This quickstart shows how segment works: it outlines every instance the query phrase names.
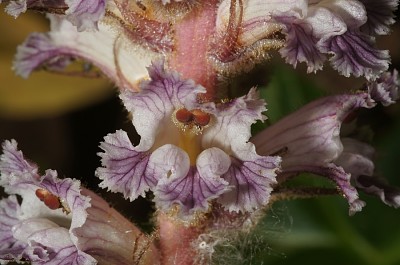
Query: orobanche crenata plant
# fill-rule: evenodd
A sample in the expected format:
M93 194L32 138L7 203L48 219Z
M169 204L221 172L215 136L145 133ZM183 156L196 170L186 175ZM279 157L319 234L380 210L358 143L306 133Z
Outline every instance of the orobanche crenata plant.
M359 197L359 191L374 195L386 204L398 208L400 204L400 192L375 175L372 157L374 150L369 144L342 134L341 127L358 109L393 104L398 99L399 80L397 70L388 71L390 60L388 51L376 49L375 38L389 33L398 0L158 0L2 0L6 12L15 17L28 10L44 12L52 25L49 33L33 33L18 47L13 66L17 74L26 78L35 70L64 71L77 59L95 66L118 87L119 96L141 141L136 145L132 144L127 133L121 130L108 134L100 144L101 166L93 173L101 180L100 187L120 194L127 200L150 196L155 205L153 234L146 234L110 206L104 199L82 186L79 180L59 177L55 170L39 171L38 166L27 159L19 149L15 140L3 141L0 165L0 183L8 195L0 200L0 264L12 262L46 265L73 264L77 265L106 264L208 264L212 262L215 242L201 240L220 231L252 229L274 201L288 197L316 196L332 192L344 197L348 202L350 215L360 211L366 205ZM266 61L276 50L288 64L305 63L308 73L315 73L328 63L341 75L365 78L365 84L362 88L321 98L306 105L255 135L251 135L251 124L266 120L266 102L260 98L256 88L247 88L247 93L235 98L229 92L229 81L240 75L245 75L257 65ZM287 188L284 183L302 173L309 173L327 178L335 185L335 189Z

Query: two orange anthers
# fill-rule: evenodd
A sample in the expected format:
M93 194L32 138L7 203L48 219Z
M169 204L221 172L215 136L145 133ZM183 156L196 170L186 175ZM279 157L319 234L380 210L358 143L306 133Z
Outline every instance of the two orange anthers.
M186 125L189 125L190 123L194 123L195 125L203 127L209 124L210 120L211 119L210 114L206 113L201 110L197 109L190 111L185 108L182 108L177 111L175 115L176 115L177 122L178 121Z

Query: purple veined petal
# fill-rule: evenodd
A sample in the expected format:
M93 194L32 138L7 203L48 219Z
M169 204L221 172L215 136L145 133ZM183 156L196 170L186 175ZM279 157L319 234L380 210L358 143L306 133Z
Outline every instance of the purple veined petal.
M329 163L323 167L314 165L309 166L293 167L289 169L284 169L283 171L289 174L299 172L305 172L324 176L334 182L339 190L348 202L349 206L349 215L353 215L357 212L361 211L364 206L365 206L365 202L359 199L358 191L352 186L350 181L351 177L350 174L345 172L343 168L339 167L332 163Z
M130 43L123 35L119 34L117 28L101 23L99 25L99 30L95 32L78 32L72 24L62 17L54 15L49 15L51 23L51 30L48 34L38 33L31 34L24 43L18 47L14 63L14 68L17 74L25 78L33 71L43 66L57 70L64 67L70 59L78 58L93 64L98 67L101 71L121 88L137 89L138 80L148 76L146 67L156 55L150 51L146 51L145 55L137 51L134 52L125 44ZM118 51L114 54L114 45L118 46Z
M65 1L69 8L66 12L67 18L73 25L77 26L78 31L98 29L98 21L102 19L105 13L106 0L65 0Z
M214 124L205 130L204 130L202 138L202 146L205 148L217 147L225 151L226 153L244 161L252 157L255 152L253 144L248 142L251 135L250 129L252 124L259 120L263 121L267 118L262 113L266 110L265 105L266 105L265 101L259 98L258 93L255 88L252 88L247 95L233 100L227 103L216 106L211 105L209 111L210 113L214 114L215 119Z
M287 0L283 1L275 0L269 1L255 0L251 0L244 3L242 20L240 33L238 37L238 43L245 47L251 45L257 41L265 38L273 32L279 30L279 25L271 20L271 15L275 12L283 12L294 11L300 13L303 17L307 12L307 1L301 0ZM218 9L216 25L217 31L221 34L227 31L230 15L230 0L223 0Z
M280 49L281 56L286 59L286 63L292 64L295 69L298 62L305 62L307 65L307 73L315 72L322 69L323 63L326 59L325 55L321 54L317 47L318 39L314 35L312 26L304 20L300 20L298 17L281 14L274 16L275 20L285 25L283 31L286 35L286 41L285 46Z
M22 198L22 202L16 214L11 216L18 218L19 223L13 225L12 231L13 237L19 240L16 244L26 247L23 251L17 258L25 258L32 261L42 260L40 264L60 264L63 260L68 259L69 264L94 264L95 260L88 255L80 251L76 246L77 238L71 231L78 227L82 226L86 219L87 215L86 209L90 206L90 198L82 195L79 181L68 179L58 179L56 171L46 170L45 175L41 176L37 174L37 166L26 161L21 151L17 150L17 145L15 141L5 141L3 144L3 153L0 159L1 183L7 193L12 194L19 194ZM3 250L3 254L8 251L14 252L14 245L11 249ZM50 229L55 228L55 232L47 233ZM63 235L62 239L55 235L59 233ZM50 201L45 199L50 196ZM62 242L59 246L57 242ZM52 243L51 240L57 240Z
M193 214L198 211L206 211L209 206L208 202L227 191L227 182L219 176L228 169L230 163L229 158L222 150L215 148L205 150L198 156L196 166L190 166L189 156L181 149L172 145L165 145L153 152L150 161L155 173L160 175L160 180L155 191L155 203L162 209L167 211L175 204L180 205L180 210L179 215L184 219L188 219Z
M17 143L15 140L2 142L3 153L0 157L0 171L1 175L0 182L1 185L5 185L8 180L8 177L14 174L22 174L37 175L38 169L36 165L28 161L26 161L21 151L17 149Z
M19 16L22 13L26 12L27 8L28 5L27 0L22 0L24 1L11 1L7 6L5 9L5 10L7 13L15 18Z
M20 260L22 258L22 254L27 247L27 243L18 242L14 237L12 231L12 227L17 224L18 224L19 220L18 216L20 215L20 206L17 200L16 196L11 195L7 198L0 200L0 263L4 261Z
M267 204L274 184L276 184L276 180L275 178L281 161L280 157L262 157L260 156L252 161L241 161L235 158L231 157L232 163L228 171L222 176L233 188L220 196L217 201L225 208L229 211L234 212L251 212L264 206Z
M378 1L372 0L358 0L363 3L366 9L368 19L365 25L362 26L361 30L369 35L384 35L389 34L390 30L389 26L395 23L395 18L394 12L397 8L398 4L398 0L382 0Z
M5 10L8 14L15 17L15 18L19 16L20 14L26 12L28 8L29 9L47 9L45 8L52 9L60 9L62 10L67 8L67 6L64 1L65 0L39 0L41 1L35 0L10 0Z
M301 172L305 172L322 175L334 181L348 201L350 208L350 213L352 214L361 209L364 203L358 200L358 194L355 188L351 186L350 179L350 174L346 173L342 167L338 167L335 162L343 152L343 146L339 135L342 122L353 112L362 107L367 108L371 108L377 104L370 98L368 93L360 93L351 95L340 95L323 98L308 104L297 111L289 115L252 138L251 141L256 145L258 153L262 155L268 155L276 153L280 153L282 157L282 176L297 174Z
M131 143L128 136L125 131L119 130L116 133L107 135L104 142L102 142L100 146L105 152L97 154L101 157L102 167L96 170L96 176L103 180L99 185L113 192L121 192L125 198L128 198L132 201L140 196L145 196L145 192L156 185L157 181L157 178L155 174L149 174L146 170L149 160L149 153L139 151Z
M175 143L178 135L178 130L171 121L171 116L174 110L183 107L188 109L192 109L197 105L197 93L205 93L205 88L195 84L193 80L182 80L177 72L169 72L164 69L164 63L161 61L153 63L148 69L151 81L142 81L140 84L140 92L136 92L129 90L122 91L120 96L127 110L132 113L132 122L137 132L141 136L141 140L136 149L138 151L148 151L155 143L156 138L159 143L157 147L161 146L165 139L163 138L169 138L165 143ZM161 133L168 130L168 134Z
M369 92L374 100L380 102L385 106L388 106L395 103L400 97L399 93L399 89L400 83L398 75L398 72L395 68L392 73L388 72L384 73L374 81L370 82L366 85Z
M370 79L375 79L380 74L388 69L390 58L388 51L384 50L379 50L373 47L373 41L371 37L355 31L346 31L344 34L336 36L319 43L320 50L324 53L329 53L333 54L330 60L333 68L337 70L343 75L347 77L351 75L351 74L357 77L364 76Z
M106 5L106 0L92 0L88 1L78 0L30 0L13 0L6 6L6 12L12 16L17 17L28 9L48 10L49 13L52 10L65 10L66 17L71 23L77 27L78 31L91 30L98 29L98 22L104 17Z
M3 142L3 153L0 160L1 184L7 193L12 194L18 194L22 196L21 213L20 218L24 219L42 217L44 216L50 219L57 219L64 225L68 225L72 228L81 226L84 222L86 217L86 209L90 206L89 199L80 194L80 181L69 179L58 179L56 171L50 170L46 170L45 175L41 176L37 174L38 169L37 166L26 161L21 151L17 149L17 143L13 140ZM44 203L40 201L36 194L37 189L42 189L59 198L60 202L58 209L49 209ZM64 213L74 212L73 217ZM70 237L75 240L74 236Z
M387 184L385 180L382 179L375 176L360 175L360 176L355 177L355 184L357 188L365 192L365 193L379 197L381 201L390 206L396 208L400 208L400 189L394 187Z
M336 0L334 1L326 0L318 2L317 7L323 7L329 9L335 16L340 17L345 24L346 24L347 28L354 29L358 28L362 25L366 23L367 19L367 13L364 6L360 1L356 0Z
M157 264L158 254L154 246L146 236L135 226L114 209L109 206L102 198L88 190L83 190L82 193L91 198L91 207L87 209L88 215L85 224L81 227L74 229L73 233L78 237L78 248L96 259L99 264L116 264L123 265L140 264Z
M352 180L358 176L363 175L372 176L374 172L375 167L373 161L372 161L375 151L373 147L369 145L356 140L351 138L342 138L341 141L344 147L342 152L338 158L333 162L337 165L343 167L344 171L351 174Z
M303 107L279 121L253 137L251 140L255 145L258 153L262 155L270 155L276 153L282 153L283 158L282 169L303 164L324 165L333 161L338 158L343 149L339 136L341 124L345 118L356 110L362 107L367 108L373 108L376 104L370 98L367 93L359 93L357 94L332 96L320 99L312 102Z
M13 227L13 234L16 239L22 242L29 242L29 246L23 253L28 256L29 260L32 260L34 264L55 265L59 264L88 265L93 265L98 263L94 258L78 249L71 240L70 233L66 228L60 227L58 225L47 219L35 219L33 218L22 221ZM41 247L48 256L39 261L34 259L38 259L41 257L29 256L29 253L35 253L35 251L40 250Z

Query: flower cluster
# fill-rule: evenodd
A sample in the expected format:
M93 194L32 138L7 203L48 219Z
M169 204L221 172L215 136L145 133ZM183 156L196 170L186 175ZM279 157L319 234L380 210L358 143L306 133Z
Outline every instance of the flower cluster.
M310 173L330 179L349 203L350 214L360 211L366 204L359 199L358 190L378 196L383 202L396 208L400 206L400 192L374 175L373 147L341 134L341 126L359 108L371 108L381 103L385 106L395 103L399 96L398 71L387 72L390 60L388 52L375 48L375 36L388 34L398 2L394 0L273 0L212 0L202 3L195 1L62 0L50 1L10 0L5 10L15 17L29 9L48 13L52 30L47 33L33 33L18 49L14 64L17 74L27 78L34 70L42 68L53 71L68 71L68 65L79 59L95 66L118 86L120 97L140 138L139 145L132 144L127 133L119 130L106 136L100 146L101 167L94 174L102 180L100 187L119 193L131 201L152 192L159 217L159 240L157 244L95 194L81 186L78 180L58 178L56 171L48 170L41 176L36 165L27 161L14 140L4 142L0 165L0 183L9 197L0 200L0 262L16 261L37 264L172 264L172 257L182 257L182 264L193 264L192 249L182 245L180 249L170 250L172 244L166 246L166 240L176 240L182 232L187 244L201 233L209 232L218 220L252 219L253 214L269 205L271 195L282 187L285 181L302 173ZM272 50L278 50L289 64L305 63L309 73L321 70L326 59L342 75L363 76L368 80L362 90L326 97L312 102L255 135L251 136L251 124L265 120L266 104L253 87L242 97L228 98L225 79L252 68L269 57Z

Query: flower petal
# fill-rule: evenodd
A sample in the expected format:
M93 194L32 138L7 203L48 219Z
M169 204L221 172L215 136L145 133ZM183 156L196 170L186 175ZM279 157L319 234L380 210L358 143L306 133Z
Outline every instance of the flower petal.
M394 12L397 8L398 4L398 0L382 0L378 1L374 0L359 0L365 7L367 12L368 20L366 24L361 27L362 31L369 35L384 35L389 34L390 30L389 26L395 23L395 18Z
M241 161L232 157L232 164L227 173L222 176L233 188L226 193L222 194L218 201L223 207L232 212L246 211L251 212L267 204L272 190L272 186L277 183L275 179L277 170L281 161L280 157L259 157L251 161Z
M98 21L103 18L104 14L105 14L106 0L65 0L65 2L69 7L66 12L67 18L73 25L77 26L78 31L82 31L90 29L98 29Z
M149 159L149 154L137 150L137 147L133 147L125 131L119 130L116 133L107 135L104 142L99 146L106 152L97 154L101 157L102 166L104 167L96 169L96 176L103 180L99 185L100 187L105 188L111 191L123 193L124 197L128 198L132 201L138 197L141 196L145 197L145 192L156 185L157 180L155 174L149 174L146 170Z
M395 208L400 208L400 189L391 186L386 183L386 181L375 176L360 175L355 178L356 187L368 194L374 195L378 197L386 204Z
M294 11L304 15L307 11L307 1L301 0L272 0L268 1L256 0L249 0L244 4L243 9L242 22L240 26L241 29L238 38L237 42L243 46L248 47L258 41L267 38L272 32L276 32L280 26L271 19L271 15L277 12L283 12ZM230 18L230 8L231 0L225 0L221 2L218 10L216 26L217 30L221 34L227 31Z
M348 138L343 138L341 139L343 146L343 151L340 155L334 162L337 165L342 167L346 172L351 174L352 180L358 176L363 175L371 176L373 175L375 166L372 160L375 151L373 147L367 144L361 142L354 139Z
M20 206L17 200L16 196L11 195L7 198L0 200L0 262L5 261L21 260L22 254L28 245L25 243L18 242L18 240L14 238L12 231L12 227L19 222Z
M323 63L326 59L325 55L321 54L317 47L318 39L314 35L312 26L304 20L301 20L295 16L281 15L274 16L274 19L285 25L285 27L283 31L286 35L286 41L285 46L280 49L280 54L286 59L286 63L292 64L296 68L298 62L304 62L308 65L307 71L308 73L315 72L322 69Z
M250 157L252 157L254 152L255 152L253 144L248 141L251 136L251 125L258 120L263 121L266 117L261 113L266 110L265 105L266 105L265 101L259 98L258 93L255 88L252 88L247 95L216 106L212 105L209 105L207 111L214 114L215 120L213 126L204 130L202 140L202 146L205 148L217 147L223 150L228 154L244 161Z
M166 131L166 128L171 129L171 115L174 110L183 106L192 110L197 102L197 93L204 93L206 89L196 84L191 80L182 80L177 72L169 72L164 69L164 64L161 60L156 63L153 63L148 69L151 81L143 81L140 85L140 92L137 93L130 90L123 90L120 96L126 108L132 115L132 122L137 132L141 136L141 140L136 149L138 151L148 151L153 145L156 138L169 137L176 137L177 133L169 132L168 135L157 135L162 131ZM174 142L170 139L169 143Z
M136 50L134 54L124 43L127 41L123 36L119 34L117 29L102 23L99 24L99 31L93 32L77 32L76 28L69 22L61 17L53 15L48 17L50 17L52 29L48 34L38 33L32 34L23 44L18 47L14 65L17 74L25 78L33 71L43 66L53 70L59 70L66 66L69 61L74 58L78 58L91 63L98 67L106 75L120 87L136 88L138 80L148 75L145 66L149 65L155 54L146 50L146 56L141 56ZM118 45L118 53L114 51L114 45Z
M206 211L208 208L208 202L223 193L227 191L227 183L219 175L229 167L229 159L225 153L219 149L215 148L206 150L201 153L197 159L197 167L191 166L188 155L179 148L172 145L166 145L159 148L152 154L150 162L161 178L155 190L155 201L160 208L167 211L175 204L181 205L179 214L184 219L190 216L197 211Z
M65 10L66 17L73 25L77 26L79 31L98 29L98 21L102 19L105 13L106 0L92 0L88 1L78 0L44 0L40 1L30 0L13 0L6 6L6 12L16 18L17 17L28 9L44 10L50 13L58 10Z
M11 231L16 239L25 239L30 241L16 242L19 244L25 244L26 248L20 257L24 258L26 254L30 261L42 258L36 255L39 253L49 253L50 262L55 261L51 264L58 264L57 258L61 261L67 257L61 254L54 255L62 248L66 255L71 258L71 265L75 257L82 260L83 264L93 264L94 259L86 254L79 251L76 246L77 238L72 231L77 227L82 226L86 219L87 215L86 209L90 206L89 197L83 196L80 192L80 182L70 179L57 179L57 173L51 170L47 170L44 176L37 175L38 170L37 166L32 163L27 162L24 158L22 152L17 149L17 143L14 141L5 141L3 144L3 153L0 160L1 184L7 193L21 195L22 201L17 218L32 224L37 224L35 234L38 245L32 245L30 236L31 230L22 224L18 224L14 225ZM51 235L46 234L48 227L43 227L44 224L50 223L59 229L63 229L62 234L66 236L61 243L64 245L57 250L53 249L56 245L57 241L53 242L47 241ZM39 219L44 221L34 221ZM20 228L14 228L18 225ZM50 200L46 200L49 196ZM9 251L13 251L12 247ZM50 251L54 251L53 255ZM60 240L56 238L53 240Z
M91 198L91 207L87 209L88 215L87 220L83 226L75 229L74 232L78 238L78 248L88 254L92 256L97 260L99 264L117 264L122 265L139 264L157 264L158 255L153 244L149 241L153 240L142 233L139 229L115 210L108 205L104 200L92 192L83 189L83 194Z
M29 247L26 249L24 254L28 254L28 260L34 261L39 258L42 259L37 264L55 265L62 264L85 265L93 265L98 263L94 258L78 249L71 240L69 231L65 228L61 227L47 219L36 219L32 218L21 222L13 227L14 237L21 242L29 242ZM49 256L44 260L40 257L35 257L38 250L41 250ZM34 253L35 256L29 255L29 253Z
M373 47L373 39L369 36L353 31L347 31L346 33L333 37L326 41L319 44L321 52L329 53L333 53L334 55L330 60L334 69L338 70L343 75L347 77L351 74L357 77L364 76L370 79L375 79L380 74L388 69L390 58L388 51L384 50L379 50Z
M330 163L322 167L314 166L307 167L307 166L297 168L292 168L288 170L283 169L285 173L306 172L319 175L324 176L333 181L337 186L339 190L342 194L347 200L349 205L349 215L352 215L362 210L365 205L365 202L359 199L358 191L350 184L351 175L343 170L343 168L339 167L332 163Z
M369 92L374 100L381 102L385 106L392 105L395 101L399 99L400 95L399 94L399 88L400 84L398 74L398 72L395 68L392 73L388 72L383 73L377 80L370 82L366 85Z
M359 201L357 191L350 185L350 175L345 172L342 168L335 165L334 162L342 153L343 149L342 143L339 136L341 124L345 118L354 111L362 107L371 108L377 104L370 98L368 93L359 93L352 95L342 95L323 98L308 104L297 111L271 126L252 138L252 142L257 146L257 150L260 154L265 155L276 153L281 153L283 161L282 164L282 176L296 174L300 172L306 172L323 175L333 180L346 197L350 206L350 213L361 210L363 203Z

